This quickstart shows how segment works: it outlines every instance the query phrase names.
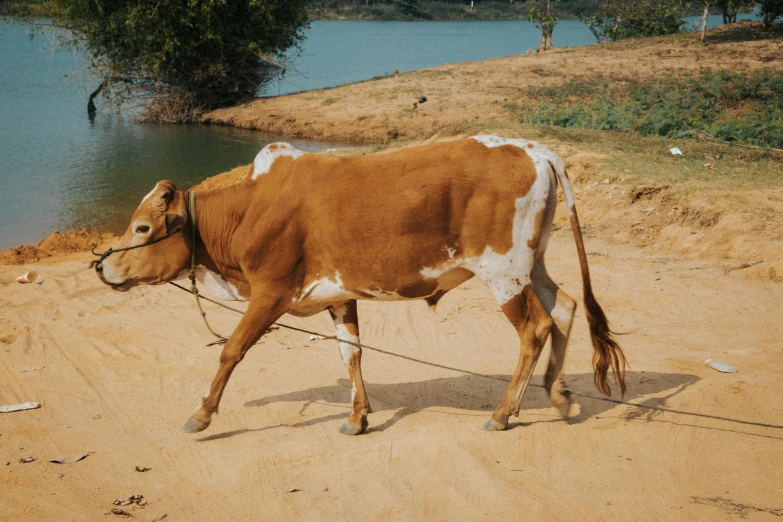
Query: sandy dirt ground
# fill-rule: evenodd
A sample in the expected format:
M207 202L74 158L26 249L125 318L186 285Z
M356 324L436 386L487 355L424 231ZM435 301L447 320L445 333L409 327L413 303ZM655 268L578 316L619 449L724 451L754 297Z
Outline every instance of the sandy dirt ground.
M320 520L779 520L783 513L783 326L780 309L783 298L783 200L778 189L728 190L736 207L717 213L711 205L668 185L641 188L602 166L610 160L589 144L554 143L573 179L597 296L617 331L630 363L626 402L675 412L603 401L593 386L590 343L583 313L578 309L564 372L579 405L569 423L560 418L541 388L547 348L517 418L505 433L489 433L480 429L500 400L519 353L517 336L486 288L474 279L447 295L434 313L423 303L360 303L360 326L365 344L430 364L365 350L363 370L373 411L368 432L352 439L337 432L350 410L348 376L334 342L283 329L268 333L235 370L216 418L205 432L189 436L181 430L217 369L220 347L204 347L211 339L190 296L168 285L117 293L104 286L86 266L92 256L78 252L112 237L87 231L56 234L36 244L0 252L0 405L37 400L41 409L0 414L0 521L103 521L126 517L109 514L115 499L141 494L148 504L123 507L135 520L151 521L163 514L171 521ZM716 33L708 48L669 40L656 44L630 42L433 69L335 89L265 100L208 115L208 121L304 136L384 143L391 135L435 139L471 132L471 123L509 119L505 105L524 98L531 88L602 74L664 74L672 68L716 67L727 60L752 68L780 64L781 39L736 41ZM569 294L580 299L581 287L573 240L560 208L548 255L550 272ZM280 322L332 335L331 320L323 313L309 319L283 318ZM239 316L206 304L214 328L229 334ZM42 274L42 284L18 285L14 277L33 268ZM703 364L708 357L739 367L735 374L721 374ZM90 452L85 460L69 464L51 464L48 459ZM230 182L243 168L205 184ZM430 100L414 110L410 103L423 94Z
M123 507L136 520L151 521L164 512L169 520L610 520L779 520L783 513L783 370L782 284L746 280L716 263L655 256L647 250L587 238L595 289L615 329L626 332L621 341L631 365L625 401L706 415L669 413L597 400L591 373L591 351L584 314L578 310L566 364L566 377L580 405L570 423L560 419L540 386L548 348L544 353L518 417L505 433L484 432L481 427L499 401L518 355L517 336L486 288L474 280L448 294L433 313L422 303L360 303L361 339L370 346L471 372L465 373L365 350L364 371L373 410L368 433L354 438L337 433L348 413L350 388L335 342L282 329L268 333L235 370L217 416L207 431L191 436L181 431L217 367L220 348L203 346L210 340L190 296L168 285L117 293L102 284L86 266L89 256L79 255L54 262L0 268L0 404L40 401L41 409L0 415L0 520L112 520L113 499L141 493L148 505ZM570 229L554 232L549 253L550 272L569 294L580 297L581 289ZM285 316L280 322L332 334L331 320L323 313L305 320ZM207 304L213 327L227 334L237 322L237 316ZM14 276L31 267L42 273L42 284L16 284ZM736 374L721 374L703 364L710 357L739 367ZM90 452L88 458L72 464L53 464L49 458Z

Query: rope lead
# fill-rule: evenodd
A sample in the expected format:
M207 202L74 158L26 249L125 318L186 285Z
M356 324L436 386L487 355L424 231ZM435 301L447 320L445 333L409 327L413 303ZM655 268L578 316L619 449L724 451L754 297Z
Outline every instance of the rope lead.
M196 235L197 237L196 219L195 191L191 190L188 192L189 212L192 223L192 244L191 261L189 274L189 278L191 282L191 288L190 292L194 295L199 310L207 328L217 339L206 346L223 345L228 341L228 338L217 333L212 329L207 320L206 313L203 309L200 300L200 295L197 288L195 271L196 265Z

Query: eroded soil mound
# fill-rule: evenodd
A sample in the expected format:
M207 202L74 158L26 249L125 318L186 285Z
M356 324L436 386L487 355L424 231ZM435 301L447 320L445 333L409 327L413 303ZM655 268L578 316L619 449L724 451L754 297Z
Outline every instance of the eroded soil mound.
M63 233L56 232L34 245L23 245L0 252L0 265L17 265L33 263L50 258L58 257L68 254L88 251L95 245L101 246L116 237L114 234L94 232L83 229L82 230Z

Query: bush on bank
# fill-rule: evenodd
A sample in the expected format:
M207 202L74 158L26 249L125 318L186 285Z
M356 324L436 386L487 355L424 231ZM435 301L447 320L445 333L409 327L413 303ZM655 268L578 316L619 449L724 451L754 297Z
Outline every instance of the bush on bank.
M575 128L632 132L644 135L656 135L674 138L692 138L732 142L763 147L783 148L783 71L767 67L750 73L723 71L702 71L696 74L686 73L640 83L626 82L571 82L556 88L543 88L531 93L532 98L542 100L527 107L509 106L521 122Z

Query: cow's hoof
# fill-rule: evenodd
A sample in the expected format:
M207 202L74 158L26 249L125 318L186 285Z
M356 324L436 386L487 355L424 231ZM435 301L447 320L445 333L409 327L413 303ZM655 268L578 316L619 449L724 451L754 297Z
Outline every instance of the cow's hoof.
M200 432L206 429L209 425L211 421L205 421L198 419L192 416L187 422L183 430L188 433L195 433Z
M507 428L507 423L502 423L498 421L491 417L484 425L484 430L489 431L503 431Z
M567 420L570 416L571 410L573 403L571 392L567 389L561 389L559 390L553 390L551 394L551 400L554 407L557 408L563 418Z
M342 434L355 436L360 434L364 432L368 426L368 422L366 418L362 418L361 427L354 426L350 421L345 422L340 428L339 431Z

